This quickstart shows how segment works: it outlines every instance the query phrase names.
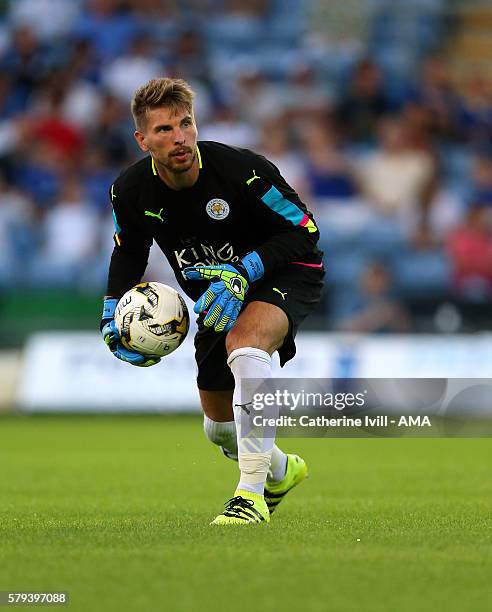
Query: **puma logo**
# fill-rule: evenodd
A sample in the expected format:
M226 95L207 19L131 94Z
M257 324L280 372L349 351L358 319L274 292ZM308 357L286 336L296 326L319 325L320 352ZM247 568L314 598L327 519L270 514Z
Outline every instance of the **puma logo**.
M161 208L159 212L157 214L147 210L145 211L145 215L151 217L159 219L162 223L164 220L161 215L162 215L163 208Z
M246 181L246 184L249 186L255 179L259 179L261 178L257 175L256 174L255 170L253 168L253 176L251 178Z
M250 409L252 405L252 402L249 402L245 404L236 404L235 403L234 408L240 408L245 411L249 416L251 412Z
M274 287L272 290L277 293L281 295L282 298L285 302L285 297L287 294L287 292L283 292L278 289L279 288Z

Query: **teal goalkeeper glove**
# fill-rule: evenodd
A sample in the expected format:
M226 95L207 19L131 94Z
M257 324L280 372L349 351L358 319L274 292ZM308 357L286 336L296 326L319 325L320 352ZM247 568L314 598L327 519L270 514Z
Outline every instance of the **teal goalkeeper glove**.
M114 356L119 359L126 362L139 367L148 367L159 363L160 359L158 356L150 355L143 355L135 351L130 350L124 347L121 342L121 337L116 327L114 316L118 300L113 298L104 298L103 313L100 326L101 331L104 341Z
M228 331L232 328L240 313L250 282L256 281L262 277L264 272L264 266L259 256L255 251L245 256L241 261L234 264L227 264L216 266L196 266L183 269L184 275L189 280L210 280L211 284L207 290L194 305L194 312L198 314L208 311L203 321L205 327L214 327L216 332Z

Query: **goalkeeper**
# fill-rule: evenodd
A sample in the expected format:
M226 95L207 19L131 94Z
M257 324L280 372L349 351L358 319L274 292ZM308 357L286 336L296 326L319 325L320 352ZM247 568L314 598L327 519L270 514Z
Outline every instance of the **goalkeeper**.
M243 379L271 379L271 355L278 350L281 366L296 355L295 338L298 327L319 303L323 282L322 254L317 247L319 233L311 214L273 164L263 157L247 150L207 141L197 142L197 131L193 111L193 93L187 83L179 79L159 78L150 81L137 91L132 101L136 140L142 151L149 154L122 173L111 187L110 194L115 226L115 245L111 260L101 328L104 339L115 356L136 366L154 365L156 361L122 347L113 319L116 305L121 295L141 280L146 268L151 244L155 241L168 260L183 291L196 302L195 311L198 315L198 331L195 337L198 388L204 415L204 427L207 437L221 448L226 456L239 462L240 477L235 492L212 524L242 524L266 522L286 493L307 477L307 466L300 457L283 453L275 444L274 432L251 427L249 406L254 390L240 384Z

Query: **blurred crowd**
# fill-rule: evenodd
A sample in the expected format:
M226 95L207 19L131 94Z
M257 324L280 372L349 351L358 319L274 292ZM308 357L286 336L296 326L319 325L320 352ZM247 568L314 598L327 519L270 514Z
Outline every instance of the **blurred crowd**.
M414 63L402 74L389 73L378 50L385 50L384 35L376 48L370 41L351 52L325 44L314 28L308 2L297 0L213 0L178 2L159 0L13 0L4 3L0 36L0 286L73 287L103 292L113 233L107 190L119 172L142 155L134 142L129 103L135 88L154 76L178 76L189 81L197 93L196 112L200 138L251 148L272 160L313 211L321 230L328 282L326 313L333 328L361 331L406 331L412 327L412 304L435 299L487 304L492 295L492 85L476 73L458 90L453 84L445 57L436 43L407 50ZM162 262L152 257L151 276L162 277Z

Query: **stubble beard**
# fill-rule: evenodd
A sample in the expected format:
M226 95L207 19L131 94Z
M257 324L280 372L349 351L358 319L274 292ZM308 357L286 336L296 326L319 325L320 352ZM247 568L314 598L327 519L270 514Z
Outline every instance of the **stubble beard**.
M192 167L196 158L196 151L192 151L192 154L188 163L174 163L173 156L168 156L166 163L160 162L168 172L175 174L181 174L189 171Z

